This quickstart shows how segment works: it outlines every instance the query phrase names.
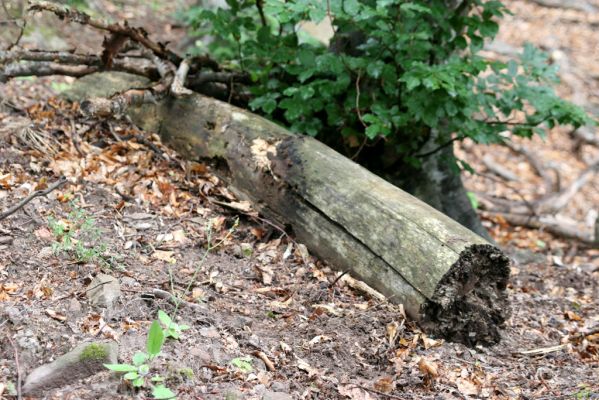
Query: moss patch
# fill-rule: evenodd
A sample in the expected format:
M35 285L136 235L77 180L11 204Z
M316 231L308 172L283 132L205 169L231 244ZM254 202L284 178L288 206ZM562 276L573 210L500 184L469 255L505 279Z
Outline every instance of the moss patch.
M93 343L85 347L79 357L80 361L95 361L104 360L108 358L109 351L107 347L101 344Z

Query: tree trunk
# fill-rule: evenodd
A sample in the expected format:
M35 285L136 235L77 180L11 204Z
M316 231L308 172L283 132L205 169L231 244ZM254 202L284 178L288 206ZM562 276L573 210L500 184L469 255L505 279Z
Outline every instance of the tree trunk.
M402 187L407 191L479 235L491 242L494 242L486 229L482 225L472 206L462 182L460 174L452 169L455 158L452 146L448 146L429 156L425 159L422 168L413 171L407 181Z
M188 159L214 161L215 170L241 198L250 200L259 212L283 225L291 227L298 240L306 244L311 252L340 270L350 272L387 296L390 301L403 304L408 315L419 322L428 332L471 345L499 342L499 328L509 314L506 289L509 272L509 260L499 250L453 220L336 152L313 138L295 135L265 119L217 100L198 95L192 95L178 99L167 99L155 104L148 104L130 112L132 119L148 130L158 132L164 141ZM106 95L106 79L90 76L80 80L76 88L81 93L93 96L94 88L84 82L94 80L103 86L97 94Z

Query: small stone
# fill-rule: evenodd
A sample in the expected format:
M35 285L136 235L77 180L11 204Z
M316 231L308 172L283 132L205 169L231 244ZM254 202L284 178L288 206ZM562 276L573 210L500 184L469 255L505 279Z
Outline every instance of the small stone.
M92 305L111 309L115 301L117 300L121 293L120 289L120 285L117 278L111 276L106 274L98 274L91 282L86 290L86 294Z
M282 392L286 393L289 392L289 384L285 382L277 381L273 381L270 387L270 389L274 392Z
M129 277L125 276L121 278L121 284L125 286L133 287L137 287L141 285L139 283L136 279Z
M51 363L43 365L35 369L27 376L23 389L23 394L30 396L35 395L40 395L51 389L61 387L105 370L104 363L113 364L117 363L118 346L115 342L105 343L96 342L98 343L84 343L79 345L69 352L61 356Z
M68 311L71 313L77 313L81 312L82 308L81 304L77 299L73 298L69 301Z

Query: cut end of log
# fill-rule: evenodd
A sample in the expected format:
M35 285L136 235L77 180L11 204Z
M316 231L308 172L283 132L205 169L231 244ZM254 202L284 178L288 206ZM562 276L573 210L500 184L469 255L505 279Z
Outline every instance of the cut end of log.
M500 341L500 327L508 317L510 313L506 290L510 271L510 259L495 247L490 245L472 245L463 250L458 259L441 280L434 292L433 298L422 305L421 311L423 328L450 341L459 342L472 346L480 344L485 345L493 345Z

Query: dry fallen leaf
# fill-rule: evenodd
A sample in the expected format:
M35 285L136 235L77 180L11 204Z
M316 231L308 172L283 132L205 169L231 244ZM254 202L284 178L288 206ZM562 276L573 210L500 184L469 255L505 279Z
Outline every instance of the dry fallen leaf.
M174 253L173 251L156 250L152 255L152 258L164 261L172 264L176 262L176 259L173 257Z
M383 393L389 393L393 391L395 386L395 383L392 378L393 377L385 376L378 379L378 380L374 382L373 387L376 390Z
M312 367L304 360L296 356L297 362L297 368L305 372L307 372L309 377L317 376L321 373L316 368Z
M48 309L45 310L46 314L52 318L61 322L63 322L67 320L67 316L61 313L60 313L48 308Z
M438 367L436 363L430 360L428 360L422 356L418 362L418 367L420 371L424 376L425 384L431 384L438 375Z
M345 398L348 398L352 400L375 400L375 398L367 391L353 384L348 384L346 385L339 385L338 390L339 394Z
M463 395L470 396L476 396L480 393L480 388L474 383L467 379L462 378L458 378L456 382L458 389Z

